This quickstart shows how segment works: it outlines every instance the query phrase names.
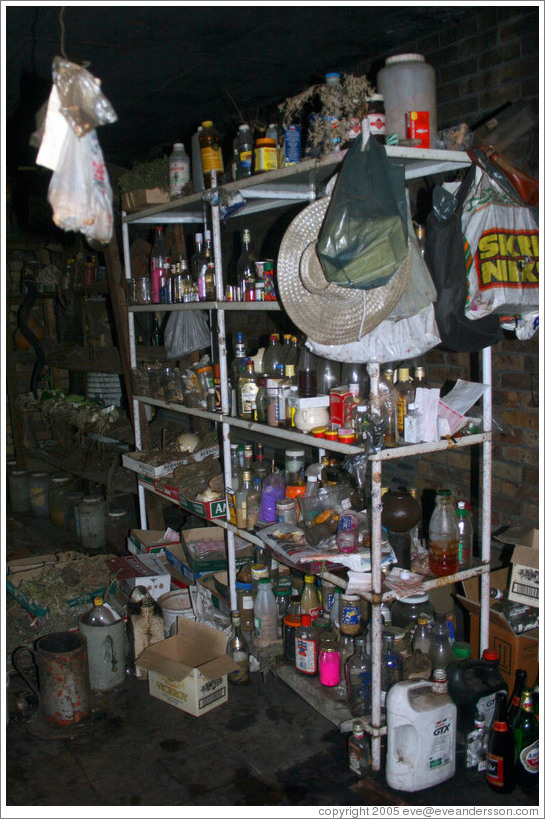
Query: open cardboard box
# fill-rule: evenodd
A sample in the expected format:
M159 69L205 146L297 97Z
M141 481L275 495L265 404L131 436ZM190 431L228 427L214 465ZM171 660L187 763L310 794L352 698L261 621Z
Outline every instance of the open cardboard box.
M511 527L495 538L501 542L515 545L511 559L512 568L509 586L508 600L530 606L539 606L539 530L535 528L525 529L518 527Z
M201 716L229 699L227 673L237 670L238 666L226 653L227 635L209 626L178 616L178 634L146 648L137 659L137 665L148 670L149 693L153 696L195 716Z
M491 608L489 627L489 648L497 651L499 655L499 669L512 691L515 680L515 671L519 668L526 669L529 683L532 685L538 674L538 662L539 628L517 635L512 630L503 614ZM480 577L473 577L462 582L465 596L457 595L459 602L470 613L470 643L473 658L480 658ZM490 571L490 587L506 590L508 582L509 568Z

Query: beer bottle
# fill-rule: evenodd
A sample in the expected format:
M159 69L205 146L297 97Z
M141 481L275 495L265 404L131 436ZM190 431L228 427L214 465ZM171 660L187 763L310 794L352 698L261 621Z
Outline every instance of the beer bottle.
M524 789L529 789L538 785L539 779L539 724L533 708L533 699L531 689L524 687L520 700L519 708L513 723L513 731L515 742L515 772L516 784Z
M512 727L515 718L518 713L522 693L527 683L527 673L525 669L516 669L515 674L515 680L512 692L509 700L507 714L508 722Z
M513 731L507 721L507 701L506 694L501 691L496 693L496 705L487 748L487 761L486 780L491 789L499 793L508 793L513 791L515 786L515 744Z

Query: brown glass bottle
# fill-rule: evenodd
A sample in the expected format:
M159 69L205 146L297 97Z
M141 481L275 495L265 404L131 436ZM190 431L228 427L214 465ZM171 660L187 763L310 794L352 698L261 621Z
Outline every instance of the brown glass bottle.
M505 692L496 692L496 705L487 748L487 764L486 779L490 788L499 793L508 793L513 791L515 786L515 743L513 731L507 721L507 698Z

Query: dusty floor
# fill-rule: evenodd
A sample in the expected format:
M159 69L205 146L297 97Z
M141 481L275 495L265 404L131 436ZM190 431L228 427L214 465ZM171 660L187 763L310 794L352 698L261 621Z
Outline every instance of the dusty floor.
M10 720L6 727L5 787L7 807L26 806L23 816L44 815L38 806L125 806L137 816L138 808L157 805L182 808L177 814L192 816L191 806L426 806L500 806L514 810L539 805L538 793L527 794L518 789L510 795L497 795L483 782L473 784L465 782L462 774L437 787L413 794L395 792L386 785L383 773L362 781L348 770L347 738L275 676L253 673L250 686L229 687L229 701L198 719L149 696L147 682L128 677L119 689L95 697L93 716L72 736L46 729L28 688L17 673L11 673L9 692ZM8 555L50 551L70 545L70 539L42 519L31 529L8 523L7 532Z

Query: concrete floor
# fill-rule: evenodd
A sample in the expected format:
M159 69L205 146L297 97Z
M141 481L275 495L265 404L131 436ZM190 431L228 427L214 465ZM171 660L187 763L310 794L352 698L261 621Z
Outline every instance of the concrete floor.
M539 794L517 791L508 795L495 795L484 782L466 783L461 773L442 785L415 794L395 792L386 785L383 772L361 781L348 770L347 738L274 675L255 672L249 686L229 686L229 701L197 719L148 695L148 682L128 677L119 689L95 697L93 714L75 735L52 733L44 725L29 690L18 674L10 674L9 701L11 716L6 732L4 815L44 816L40 806L117 806L116 815L140 815L138 809L147 806L196 807L223 806L360 806L364 812L367 806L498 806L522 809L539 806ZM43 520L31 529L10 523L8 516L8 556L65 548L72 540ZM14 806L25 806L24 813L8 811Z

